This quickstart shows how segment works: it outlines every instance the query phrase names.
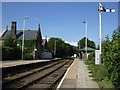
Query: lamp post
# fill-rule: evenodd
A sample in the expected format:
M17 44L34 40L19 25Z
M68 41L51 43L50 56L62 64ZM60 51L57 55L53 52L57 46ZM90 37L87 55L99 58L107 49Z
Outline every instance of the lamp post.
M100 46L99 44L100 53L99 57L100 57L99 63L101 63L102 51L102 13L105 12L115 12L115 9L105 9L103 5L101 4L103 3L99 3L98 12L99 10L99 42Z
M78 43L79 55L79 59L80 57L80 40Z
M84 21L82 22L86 24L85 27L85 38L86 36L85 41L85 46L86 56L86 60L87 58L87 21Z
M23 29L23 33L22 44L22 59L23 61L24 49L24 33L26 21L27 18L30 18L27 16L24 17Z

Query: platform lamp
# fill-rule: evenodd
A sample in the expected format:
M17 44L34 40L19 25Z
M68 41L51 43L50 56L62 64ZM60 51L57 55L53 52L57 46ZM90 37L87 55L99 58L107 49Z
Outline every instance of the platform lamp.
M85 27L85 38L86 36L85 41L85 46L86 56L86 60L87 58L87 21L84 21L82 22L86 24Z
M24 17L23 28L23 32L22 45L22 59L23 61L24 51L24 33L26 21L27 18L30 18L27 16Z

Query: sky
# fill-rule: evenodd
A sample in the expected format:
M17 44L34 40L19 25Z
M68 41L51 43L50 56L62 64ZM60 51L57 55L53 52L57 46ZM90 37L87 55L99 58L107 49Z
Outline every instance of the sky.
M13 21L17 21L17 30L22 30L23 28L23 21L25 16L29 16L29 17L26 21L26 25L25 29L33 30L37 30L38 28L38 24L40 23L42 35L43 37L47 36L49 38L53 37L57 37L76 46L78 41L84 37L85 37L85 23L83 23L83 21L87 21L88 23L88 38L96 43L97 46L99 43L99 21L98 6L98 2L3 2L2 5L2 30L4 30L8 25L8 29L11 29L11 22ZM116 12L109 12L111 13L106 12L102 13L102 27L103 28L102 35L104 40L107 35L109 35L111 38L112 33L118 26L118 2L103 2L102 4L108 9L116 9Z

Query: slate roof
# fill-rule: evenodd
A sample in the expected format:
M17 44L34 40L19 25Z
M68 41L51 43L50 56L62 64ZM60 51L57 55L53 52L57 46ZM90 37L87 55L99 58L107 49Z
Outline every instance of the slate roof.
M25 30L24 35L25 35L25 39L35 39L37 34L37 31L39 30ZM16 31L17 39L22 39L23 37L23 31L22 30L18 30ZM2 36L1 39L5 39L7 35L10 35L11 31L12 30L10 30L6 31ZM46 41L46 39L42 39L42 45L45 45Z
M25 30L24 35L25 35L25 39L35 39L37 34L37 30ZM16 31L17 39L22 39L23 35L23 31L22 30L18 30ZM11 33L11 30L9 30L0 38L4 39L7 38L5 37Z

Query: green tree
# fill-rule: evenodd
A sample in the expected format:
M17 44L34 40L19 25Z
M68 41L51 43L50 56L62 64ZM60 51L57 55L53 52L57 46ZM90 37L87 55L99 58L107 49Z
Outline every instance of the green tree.
M33 40L27 39L25 40L24 41L24 59L33 59L33 51L36 47L36 39L31 39ZM17 39L17 45L18 43L21 48L22 46L22 40L20 38L18 41Z
M73 46L69 45L71 44L66 44L62 39L58 38L50 38L48 42L48 50L50 50L54 55L55 46L56 44L56 52L54 57L61 57L59 58L64 57L68 57L73 55L74 54L74 50Z
M4 43L2 49L2 59L5 60L11 60L20 59L21 57L21 51L20 47L17 46L17 41L10 36L12 35L9 35L5 38ZM16 52L17 52L17 53L16 54Z
M80 41L79 39L78 46L81 48L85 48L85 43L86 37L82 38ZM87 38L87 47L90 47L95 49L96 48L95 45L94 41L92 41Z
M116 88L120 88L120 44L119 46L120 42L120 26L118 29L113 32L111 40L110 40L108 36L107 36L105 41L104 41L102 45L104 47L102 48L103 54L103 62L105 65L107 72L107 76L111 81Z
M14 47L18 46L17 45L16 39L15 41L11 36L12 35L8 35L4 40L4 42L3 46Z

